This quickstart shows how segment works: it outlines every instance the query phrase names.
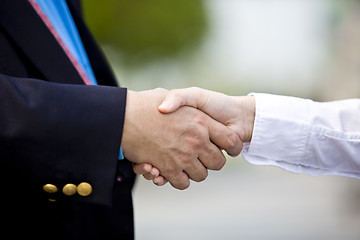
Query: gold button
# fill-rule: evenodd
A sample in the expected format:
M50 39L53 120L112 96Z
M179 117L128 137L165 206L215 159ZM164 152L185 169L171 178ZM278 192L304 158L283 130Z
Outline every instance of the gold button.
M70 196L74 195L77 191L77 189L76 185L69 183L70 184L66 184L63 188L62 190L65 195Z
M48 193L56 193L58 190L56 186L52 184L47 184L43 186L43 190Z
M84 196L89 196L92 192L92 187L89 183L85 182L80 183L77 187L77 191L79 195Z

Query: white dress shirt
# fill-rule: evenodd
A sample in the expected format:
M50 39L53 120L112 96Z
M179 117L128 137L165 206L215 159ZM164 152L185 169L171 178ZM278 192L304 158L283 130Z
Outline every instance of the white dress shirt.
M303 173L311 175L338 175L350 177L360 178L360 99L352 99L321 103L305 99L267 94L253 93L256 100L256 112L254 128L251 142L244 144L242 155L250 164L276 166L291 172L298 173Z

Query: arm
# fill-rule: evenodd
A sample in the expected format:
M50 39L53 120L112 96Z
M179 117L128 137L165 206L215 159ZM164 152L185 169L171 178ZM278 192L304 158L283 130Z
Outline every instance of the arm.
M114 87L91 86L51 83L33 79L18 78L0 75L0 152L3 169L2 177L9 183L9 191L17 189L17 183L33 194L42 192L43 185L51 183L58 186L60 193L62 186L69 183L78 184L85 181L92 185L93 191L90 196L77 200L101 204L111 204L115 173L118 162L117 158L122 134L122 127L125 111L126 89ZM10 191L9 196L16 196L16 192L12 195ZM73 199L74 196L67 199Z
M208 138L225 148L234 149L235 154L241 143L234 133L200 112L195 112L190 108L181 113L169 115L161 119L157 119L160 114L155 107L161 102L164 92L160 94L160 90L138 93L130 91L128 95L126 89L114 87L76 85L52 83L34 79L17 78L0 74L0 152L5 172L2 177L11 183L8 188L14 191L17 182L28 185L29 192L42 192L42 188L46 183L55 184L60 188L69 183L89 182L93 188L92 195L78 200L102 204L111 204L119 148L121 141L126 158L134 162L143 162L148 161L159 168L175 187L183 189L189 185L189 177L197 181L203 180L207 174L206 167L212 169L220 169L226 160L220 151ZM186 137L175 144L173 140L176 133ZM207 124L213 127L214 131L208 131ZM221 133L228 132L230 140ZM194 118L198 119L196 124L191 124ZM173 146L165 145L172 142ZM201 143L201 147L196 147Z
M251 143L245 146L242 154L246 160L253 164L277 166L291 172L298 173L304 173L310 175L338 175L350 177L360 178L360 99L352 99L329 102L315 102L311 100L292 97L280 96L268 94L254 94L256 101L256 115L254 131Z
M360 153L360 99L353 99L323 103L304 99L266 94L252 94L255 96L239 97L231 97L221 94L196 88L192 88L184 90L175 90L169 94L158 109L163 112L171 112L183 105L189 105L200 109L210 115L215 119L224 123L238 133L243 142L252 141L245 144L242 154L245 159L253 164L277 166L292 172L314 175L339 175L360 178L360 161L358 157ZM139 166L134 166L135 170L142 173L146 173L148 178L156 179L157 174L151 175ZM256 110L256 118L252 117ZM162 181L160 176L157 181Z

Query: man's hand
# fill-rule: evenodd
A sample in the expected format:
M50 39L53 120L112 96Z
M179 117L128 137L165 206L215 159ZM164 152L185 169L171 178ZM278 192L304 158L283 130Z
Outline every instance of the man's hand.
M159 107L159 111L163 113L170 113L175 111L182 106L188 106L199 109L210 116L214 119L226 125L238 134L242 142L247 142L251 141L252 134L255 116L255 99L251 96L246 96L234 97L211 91L198 88L189 88L183 89L171 90ZM153 180L156 185L164 185L166 182L166 178L162 177L157 169L149 164L134 164L134 171L139 174L143 174L146 179ZM229 155L233 155L230 152Z
M190 185L189 178L195 181L203 181L207 176L207 169L216 170L220 170L224 165L226 160L219 148L225 149L229 153L233 155L238 155L242 147L242 143L238 135L229 128L211 118L203 112L191 107L183 107L170 114L163 114L158 111L158 107L169 91L162 89L149 90L151 91L138 92L128 91L122 145L123 151L126 158L134 163L148 163L157 168L160 174L176 188L181 189L185 189Z

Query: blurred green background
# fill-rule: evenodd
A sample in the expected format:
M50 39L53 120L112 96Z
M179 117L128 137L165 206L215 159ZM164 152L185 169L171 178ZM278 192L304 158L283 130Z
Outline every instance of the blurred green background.
M163 87L170 89L197 86L233 95L243 95L252 92L263 92L290 95L322 101L360 97L360 0L341 1L331 0L122 0L87 0L83 2L86 20L109 60L120 83L132 90L141 90ZM206 182L192 184L188 190L178 191L168 186L158 188L139 177L134 192L136 239L173 239L291 239L360 239L360 180L332 176L314 177L292 174L276 168L253 166L245 162L241 157L231 158L221 172L211 172Z
M202 1L198 0L186 0L176 1L162 0L148 1L108 0L104 0L100 5L98 1L86 1L85 8L86 19L89 25L99 42L111 46L117 53L122 55L125 64L129 67L145 64L150 61L155 61L167 58L173 58L186 51L190 51L203 40L204 34L207 28L206 12Z

